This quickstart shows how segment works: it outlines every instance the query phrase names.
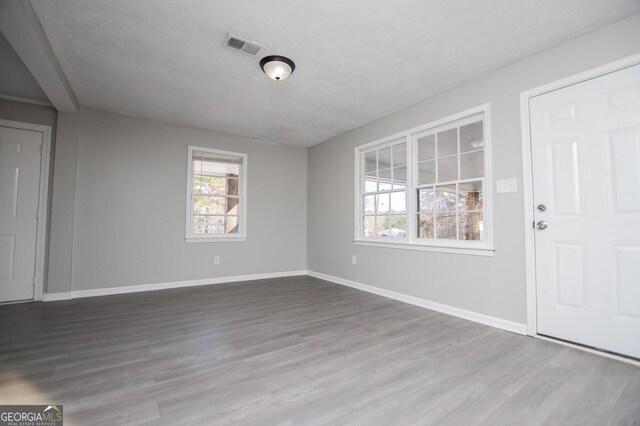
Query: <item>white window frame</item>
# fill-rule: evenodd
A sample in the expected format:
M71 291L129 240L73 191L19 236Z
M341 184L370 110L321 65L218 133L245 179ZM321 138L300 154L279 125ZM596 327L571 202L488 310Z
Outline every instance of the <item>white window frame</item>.
M487 103L459 113L365 144L355 147L354 152L355 178L355 196L354 245L442 252L486 256L494 256L493 239L493 193L490 115L490 105ZM425 185L418 185L417 150L417 139L425 134L444 130L477 121L480 116L483 120L484 142L484 177L475 181L481 180L483 187L483 241L428 239L417 238L417 188ZM397 143L403 139L407 142L406 237L402 238L374 237L366 237L363 233L363 207L362 196L364 192L364 153Z
M247 241L247 179L248 155L243 153L239 153L209 148L189 145L188 147L187 170L186 209L185 234L185 242L230 242ZM192 197L194 189L193 186L193 155L194 151L209 153L214 156L225 157L242 158L242 164L240 168L239 182L239 199L238 232L231 234L197 234L193 233L193 206Z

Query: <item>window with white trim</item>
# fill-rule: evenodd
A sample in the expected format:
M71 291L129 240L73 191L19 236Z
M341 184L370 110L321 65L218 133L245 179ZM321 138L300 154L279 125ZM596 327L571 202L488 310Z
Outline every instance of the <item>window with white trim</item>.
M201 241L214 240L225 241L246 239L246 174L247 154L230 152L200 147L189 146L188 151L187 210L186 235L187 241Z
M400 245L444 251L459 251L482 254L492 252L491 218L490 203L491 196L490 179L490 139L488 129L488 104L484 106L368 144L356 147L356 243L379 245Z

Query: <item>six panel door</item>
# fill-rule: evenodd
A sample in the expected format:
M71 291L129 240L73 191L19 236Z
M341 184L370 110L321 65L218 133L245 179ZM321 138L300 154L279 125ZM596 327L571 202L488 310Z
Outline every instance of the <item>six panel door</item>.
M37 230L38 225L37 214L39 199L39 189L41 158L41 148L44 136L39 132L0 126L0 302L27 300L34 299L34 282L36 255Z
M633 357L640 358L640 65L628 68L545 94L530 99L530 115L534 193L536 274L537 333Z

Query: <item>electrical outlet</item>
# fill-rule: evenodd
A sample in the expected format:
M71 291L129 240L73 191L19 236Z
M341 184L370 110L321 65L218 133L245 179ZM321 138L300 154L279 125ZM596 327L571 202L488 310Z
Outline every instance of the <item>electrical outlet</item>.
M218 256L214 256L214 264L216 265L220 264L220 257Z
M498 180L496 183L496 192L499 193L504 193L517 192L517 179L514 178L510 179Z
M357 261L356 256L354 255L352 255L352 265L356 265Z

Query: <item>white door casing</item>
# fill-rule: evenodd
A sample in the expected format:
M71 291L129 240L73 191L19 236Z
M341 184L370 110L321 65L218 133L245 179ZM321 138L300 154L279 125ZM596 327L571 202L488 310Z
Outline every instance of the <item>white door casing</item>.
M51 131L50 127L0 120L0 302L40 299L42 292L42 275L44 227L44 219L46 208L46 193L48 169L48 151Z
M535 271L536 333L542 334L633 357L640 358L640 64L549 92L529 99L531 158L533 182L533 217L536 222L546 222L547 228L535 230ZM539 212L536 207L541 204L547 208Z

